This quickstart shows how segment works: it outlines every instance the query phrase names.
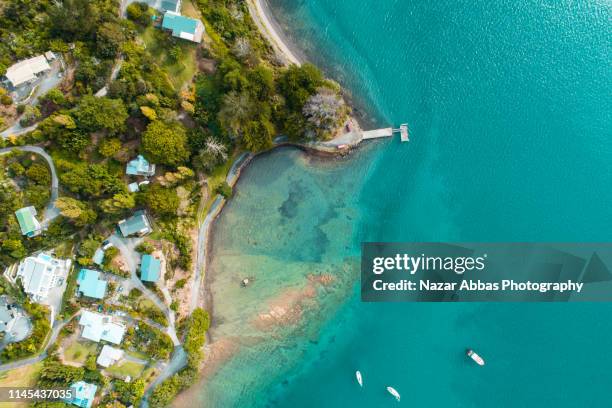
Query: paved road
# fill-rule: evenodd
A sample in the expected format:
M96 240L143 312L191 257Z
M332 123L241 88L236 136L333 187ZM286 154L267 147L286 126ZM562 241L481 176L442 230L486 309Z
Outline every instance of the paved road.
M79 311L68 319L63 321L57 321L52 330L48 340L46 344L41 353L35 356L29 358L0 365L0 372L11 370L22 367L37 363L41 361L48 356L47 351L50 346L55 343L58 337L60 332L66 324L70 322L74 318L80 315L81 311Z
M135 249L143 240L143 238L124 238L120 237L116 234L112 234L108 239L120 252L127 263L131 276L130 280L133 286L137 288L155 304L165 315L168 320L169 325L165 332L171 337L175 346L180 345L175 328L175 314L166 304L162 302L156 294L144 285L138 277L136 272L140 261L140 256Z
M159 366L163 367L159 374L151 384L147 388L141 401L140 408L148 408L148 399L155 388L165 380L171 377L184 367L187 365L187 355L182 346L176 347L168 364Z
M51 174L51 197L48 205L46 206L42 222L43 226L47 225L51 221L59 215L59 210L55 206L55 202L58 197L59 182L53 160L49 154L42 148L38 146L16 146L16 147L0 149L0 155L9 153L14 150L18 150L35 153L43 157L47 162L49 166Z

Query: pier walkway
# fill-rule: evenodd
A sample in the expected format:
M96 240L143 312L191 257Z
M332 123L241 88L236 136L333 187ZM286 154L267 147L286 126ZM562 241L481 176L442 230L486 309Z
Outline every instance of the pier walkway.
M371 130L362 132L362 139L372 139L386 137L391 137L393 134L393 129L390 127L386 128L384 128Z

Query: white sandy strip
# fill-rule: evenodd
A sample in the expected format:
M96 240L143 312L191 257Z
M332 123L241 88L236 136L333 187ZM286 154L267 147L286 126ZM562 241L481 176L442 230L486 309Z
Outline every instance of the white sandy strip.
M269 12L266 7L262 3L263 0L248 0L249 11L254 21L262 33L275 49L290 63L298 65L302 65L300 61L294 54L284 41L282 36L277 32L277 28L275 24L272 20L273 16L269 16Z

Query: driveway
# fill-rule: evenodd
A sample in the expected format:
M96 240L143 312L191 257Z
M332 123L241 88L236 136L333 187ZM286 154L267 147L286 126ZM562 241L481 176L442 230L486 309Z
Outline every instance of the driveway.
M26 99L18 102L22 104L26 103L30 105L36 105L40 97L44 95L50 90L58 86L63 79L63 75L60 76L63 69L63 61L61 57L54 61L50 64L51 70L35 84L32 94ZM38 125L38 123L32 125L24 128L20 125L19 121L21 117L19 117L14 124L0 133L0 137L7 138L12 135L17 136L27 133L35 129Z
M50 200L45 209L42 223L43 227L47 226L50 222L59 215L60 211L55 205L55 202L58 197L59 183L56 170L51 156L42 148L38 146L18 146L14 147L0 149L0 155L9 153L14 150L19 150L21 151L35 153L43 157L47 162L49 166L51 174L51 189Z
M140 254L136 251L136 247L145 239L141 238L124 238L114 233L108 239L120 252L128 265L131 275L130 280L133 287L137 288L163 312L168 320L169 325L166 331L171 338L175 346L180 345L175 329L175 314L166 304L162 302L156 294L144 285L137 275L137 270L140 263Z

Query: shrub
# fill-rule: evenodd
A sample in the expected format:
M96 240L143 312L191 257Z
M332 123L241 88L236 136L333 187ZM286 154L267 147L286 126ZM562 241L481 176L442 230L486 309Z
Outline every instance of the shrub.
M221 195L226 198L227 198L231 197L233 193L233 189L232 188L227 182L223 182L223 183L216 187L215 192Z

